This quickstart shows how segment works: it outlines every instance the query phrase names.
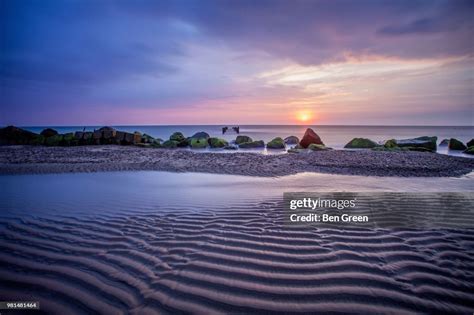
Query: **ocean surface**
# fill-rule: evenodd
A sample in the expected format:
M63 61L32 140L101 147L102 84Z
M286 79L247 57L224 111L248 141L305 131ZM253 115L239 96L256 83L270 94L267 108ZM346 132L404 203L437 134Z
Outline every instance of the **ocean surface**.
M355 137L362 137L371 139L378 142L394 138L399 139L410 138L422 136L437 136L439 142L446 138L455 138L460 140L465 143L474 137L474 126L462 126L458 127L446 126L320 126L316 125L312 126L294 125L242 125L240 128L240 134L249 136L256 140L263 140L267 142L276 137L286 137L292 135L301 138L308 127L313 128L327 146L337 149L342 149L349 141ZM186 136L192 136L195 132L204 131L208 133L212 136L218 136L230 141L235 139L237 134L232 129L230 124L229 129L223 136L221 129L224 126L210 125L197 125L193 126L189 125L176 126L112 126L118 129L131 132L138 131L142 133L146 133L156 138L168 139L173 132L180 131ZM56 127L52 127L62 133L83 130L84 126L66 126ZM469 156L458 151L450 151L445 147L440 147L438 152L444 154ZM38 127L24 127L27 129L36 132L41 132L45 127L42 126ZM103 126L89 126L84 128L88 131L92 131Z
M307 227L289 227L282 224L282 194L289 191L314 192L348 191L473 192L474 173L458 178L386 178L306 173L276 178L263 178L211 174L152 172L134 172L0 176L0 295L3 300L39 300L44 313L67 314L236 314L288 313L293 312L320 313L353 313L432 314L471 313L474 308L474 234L473 229L366 229ZM431 215L430 209L425 207L426 217Z

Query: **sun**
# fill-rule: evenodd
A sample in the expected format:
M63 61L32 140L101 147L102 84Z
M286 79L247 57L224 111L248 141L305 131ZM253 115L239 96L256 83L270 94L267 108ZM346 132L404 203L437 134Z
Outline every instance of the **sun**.
M312 118L312 113L307 111L301 111L296 114L296 117L298 121L304 123L309 122Z

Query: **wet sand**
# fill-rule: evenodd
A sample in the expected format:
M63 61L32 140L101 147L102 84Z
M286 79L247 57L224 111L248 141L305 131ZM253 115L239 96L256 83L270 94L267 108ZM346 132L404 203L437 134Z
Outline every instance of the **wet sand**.
M201 152L182 149L172 150L117 146L46 147L34 146L0 146L0 174L33 174L56 173L148 170L178 172L197 172L269 177L289 175L304 172L374 176L431 177L462 176L474 170L474 159L420 152L381 152L366 150L349 151L343 150L304 152L297 154L270 154L266 155L256 152Z

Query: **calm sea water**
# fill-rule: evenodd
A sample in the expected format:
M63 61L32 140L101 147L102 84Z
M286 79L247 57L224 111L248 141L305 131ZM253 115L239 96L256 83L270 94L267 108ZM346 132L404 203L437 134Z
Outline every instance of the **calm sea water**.
M240 135L247 135L251 137L255 140L263 140L267 142L276 137L286 137L292 135L301 138L307 128L310 127L320 136L325 144L336 149L340 149L354 137L360 137L369 138L375 141L382 141L393 138L399 139L416 137L421 136L437 136L439 141L446 138L456 138L464 142L468 141L474 137L474 126L364 126L314 126L292 125L240 125ZM168 139L173 132L180 131L186 136L190 136L199 131L204 131L208 133L212 136L219 136L229 141L234 140L237 134L232 130L230 125L226 134L222 135L221 125L193 125L149 126L112 126L118 129L131 132L138 131L163 139ZM56 127L52 127L62 133L82 130L84 126L66 126ZM446 148L440 147L439 153L458 155L464 155L459 152L447 152ZM26 127L26 129L36 132L40 132L45 127L40 126L36 127ZM102 126L89 126L85 129L90 132Z

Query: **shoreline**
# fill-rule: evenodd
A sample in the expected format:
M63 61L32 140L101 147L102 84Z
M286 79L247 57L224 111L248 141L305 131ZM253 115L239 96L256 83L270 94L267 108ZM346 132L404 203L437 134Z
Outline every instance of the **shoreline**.
M275 154L265 155L255 152L239 152L222 154L217 152L194 152L190 150L174 149L175 150L142 148L131 146L122 146L109 145L103 146L57 147L27 146L0 146L0 175L40 174L97 172L122 171L149 171L192 172L267 177L276 177L306 172L347 175L402 177L457 177L470 173L474 168L474 159L421 152L380 152L368 150L337 150L306 152L295 154Z

